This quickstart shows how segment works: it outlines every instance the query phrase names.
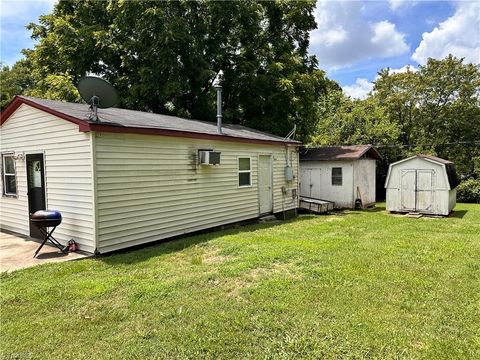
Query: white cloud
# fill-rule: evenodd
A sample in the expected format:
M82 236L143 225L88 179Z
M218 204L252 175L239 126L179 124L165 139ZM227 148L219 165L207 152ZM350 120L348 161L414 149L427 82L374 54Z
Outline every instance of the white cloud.
M407 52L409 49L408 45L405 42L405 38L404 34L397 32L394 24L387 21L383 21L372 24L372 28L374 32L374 35L370 42L383 51L382 52L382 56L393 56L401 54Z
M413 60L420 64L425 64L429 57L439 59L443 59L449 54L459 57L465 57L466 62L480 63L480 26L479 22L480 16L480 2L463 1L458 3L455 13L445 21L441 23L430 32L423 33L422 40L412 56Z
M363 78L357 78L355 84L346 86L343 87L343 90L346 95L357 99L364 99L367 97L368 93L372 91L373 89L373 83L369 82L367 79Z
M405 35L399 32L393 23L386 20L375 22L369 22L362 15L363 4L358 1L318 1L315 14L318 28L311 33L311 41L310 52L317 55L321 67L331 70L349 66L361 61L376 57L382 58L400 55L410 51L405 39Z
M346 95L358 99L364 99L367 97L368 93L372 91L374 86L373 82L371 82L364 78L357 78L355 84L350 85L346 86L343 86L343 90ZM417 68L409 64L397 69L389 69L389 74L405 73L406 71L415 72L419 70ZM380 77L377 75L374 80L376 80Z
M347 39L348 35L347 31L345 31L341 26L335 29L328 30L322 33L317 33L313 39L312 37L312 43L314 44L318 44L323 43L327 46L330 46L335 44L344 42Z
M416 5L416 1L406 0L389 0L389 5L391 10L395 12L396 11L403 8L410 7Z

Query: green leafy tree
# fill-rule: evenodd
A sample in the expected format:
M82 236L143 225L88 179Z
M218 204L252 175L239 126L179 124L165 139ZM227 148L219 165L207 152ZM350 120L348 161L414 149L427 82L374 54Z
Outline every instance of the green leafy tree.
M295 124L301 139L308 139L319 119L318 99L324 94L326 80L324 72L318 69L316 58L308 55L309 33L316 26L313 14L315 3L311 1L270 1L266 2L242 0L233 2L199 1L160 2L156 1L59 1L51 14L40 17L39 24L29 24L33 38L39 40L34 50L26 52L36 79L47 79L47 84L37 84L39 94L50 88L54 94L72 99L72 91L59 95L57 91L59 82L73 86L84 74L95 73L109 80L119 91L122 100L119 106L211 121L215 121L215 94L210 83L220 69L224 70L224 118L226 122L249 126L285 136Z
M27 61L25 59L17 62L11 68L8 66L1 66L0 73L0 108L4 108L12 99L16 95L25 93L26 90L30 89L34 86L35 82L31 73L31 69Z
M388 70L381 71L375 84L373 97L377 98L379 102L384 108L389 120L399 125L401 131L399 140L406 146L404 154L418 153L423 152L447 158L455 162L460 173L466 176L472 175L475 171L474 158L480 156L480 67L473 64L464 64L462 59L455 58L451 55L442 60L429 59L426 65L419 67L418 71L409 71L405 73L390 74Z
M384 145L401 144L399 140L400 134L400 127L389 119L384 108L378 103L378 99L374 97L370 97L365 100L353 100L343 95L342 90L333 90L327 96L322 119L317 128L317 135L313 139L313 144L326 145L336 145L373 144L380 146Z

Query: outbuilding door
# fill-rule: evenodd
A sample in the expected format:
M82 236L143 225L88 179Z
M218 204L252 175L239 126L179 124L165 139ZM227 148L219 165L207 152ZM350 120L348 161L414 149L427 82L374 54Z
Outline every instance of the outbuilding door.
M26 154L27 180L27 191L29 210L29 214L31 214L38 210L42 210L46 209L45 190L44 161L43 154ZM43 236L38 229L30 222L30 236L36 238L43 239Z
M260 214L265 214L273 212L273 204L272 181L272 176L271 155L259 155L258 166L258 178L259 200L259 206Z
M434 174L433 170L415 170L401 170L401 209L408 211L419 211L419 212L431 210L433 203L433 186Z
M320 190L320 169L316 168L301 168L300 180L301 196L318 199L321 199Z

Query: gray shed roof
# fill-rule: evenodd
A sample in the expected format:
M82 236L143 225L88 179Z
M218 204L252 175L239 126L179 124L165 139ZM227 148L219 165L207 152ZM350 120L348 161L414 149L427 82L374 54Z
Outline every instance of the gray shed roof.
M182 132L191 134L206 135L210 138L220 137L226 140L245 139L263 142L287 143L300 144L298 141L286 139L267 133L239 125L225 124L222 127L223 134L217 134L217 124L213 122L209 122L186 119L178 117L160 114L116 108L98 109L98 121L89 121L90 110L88 104L73 103L42 99L33 97L21 96L17 96L12 103L16 100L27 103L33 106L37 105L40 109L53 111L78 120L87 125L101 126L104 130L106 126L126 129L161 130L168 132ZM7 113L9 109L8 108L3 112ZM2 118L2 123L7 120ZM10 112L6 117L10 116Z
M375 148L371 145L352 145L348 146L332 146L309 148L306 147L301 149L300 156L300 161L342 161L355 160L363 158L381 159L381 156Z
M420 154L419 154L415 156L427 159L443 164L453 164L451 161L434 156L430 155Z

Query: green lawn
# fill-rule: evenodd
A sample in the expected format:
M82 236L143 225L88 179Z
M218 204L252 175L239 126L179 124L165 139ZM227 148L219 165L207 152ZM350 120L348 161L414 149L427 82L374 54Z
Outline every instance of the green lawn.
M170 358L283 358L476 359L480 359L480 205L458 204L454 217L412 219L386 213L382 207L374 211L354 211L336 215L322 216L305 215L289 222L260 224L192 237L128 253L68 263L52 264L1 275L1 358L121 359Z

